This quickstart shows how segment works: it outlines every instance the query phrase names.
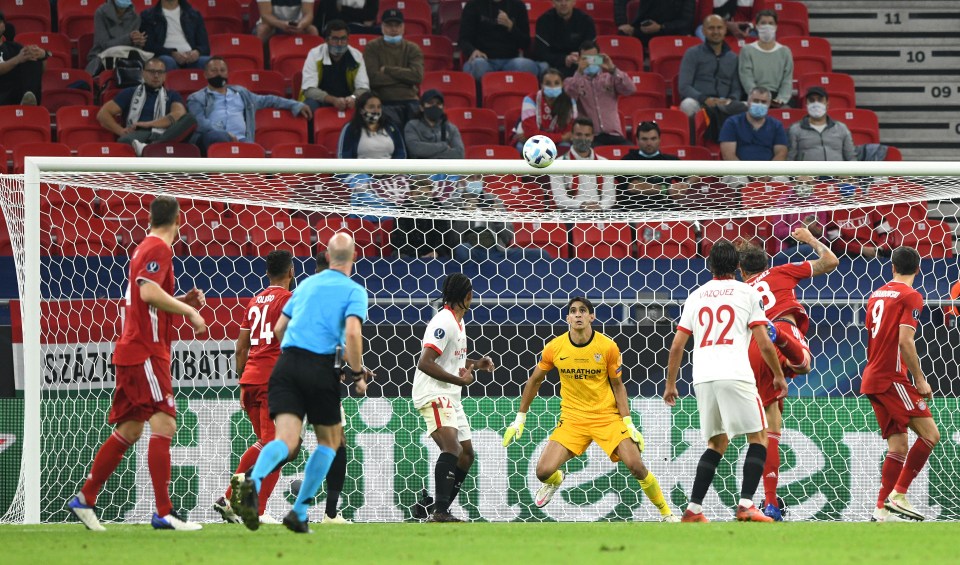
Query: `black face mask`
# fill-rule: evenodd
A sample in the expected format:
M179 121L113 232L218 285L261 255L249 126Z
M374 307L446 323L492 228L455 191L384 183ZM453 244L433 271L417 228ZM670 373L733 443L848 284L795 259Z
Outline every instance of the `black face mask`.
M218 75L216 76L210 77L206 80L208 80L208 84L214 88L221 88L225 86L228 80L222 76Z
M436 106L431 106L425 108L423 112L425 118L430 121L436 123L442 121L445 115L442 107Z

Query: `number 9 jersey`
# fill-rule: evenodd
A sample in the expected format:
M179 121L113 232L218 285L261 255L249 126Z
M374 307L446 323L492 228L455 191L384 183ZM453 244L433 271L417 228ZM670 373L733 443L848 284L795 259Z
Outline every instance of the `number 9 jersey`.
M250 348L247 361L240 381L240 385L265 385L269 383L271 373L281 351L280 342L274 335L273 331L285 305L292 294L289 290L276 286L270 286L251 299L244 313L241 330L250 331Z

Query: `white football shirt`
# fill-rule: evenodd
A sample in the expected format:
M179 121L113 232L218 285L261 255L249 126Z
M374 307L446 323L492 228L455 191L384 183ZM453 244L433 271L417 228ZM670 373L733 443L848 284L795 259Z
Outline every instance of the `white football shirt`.
M755 379L749 360L748 351L753 327L767 323L761 296L758 291L749 285L733 279L714 279L692 292L684 304L678 329L692 335L694 341L693 360L693 384L718 380L739 380L754 383Z
M445 306L428 324L423 339L423 348L429 348L439 353L436 363L450 374L459 375L459 370L466 366L467 350L467 341L464 322L458 323L452 310ZM419 409L428 405L439 396L444 396L456 403L460 402L462 386L440 381L416 369L414 376L412 398L415 408Z

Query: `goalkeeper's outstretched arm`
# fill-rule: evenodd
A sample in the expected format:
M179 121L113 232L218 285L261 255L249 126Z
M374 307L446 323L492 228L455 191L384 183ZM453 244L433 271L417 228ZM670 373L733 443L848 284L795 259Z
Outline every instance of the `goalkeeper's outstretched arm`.
M540 387L548 372L537 366L525 384L522 394L521 402L519 410L514 421L505 431L503 439L503 446L507 446L514 440L518 438L522 435L525 423L526 413L537 395Z

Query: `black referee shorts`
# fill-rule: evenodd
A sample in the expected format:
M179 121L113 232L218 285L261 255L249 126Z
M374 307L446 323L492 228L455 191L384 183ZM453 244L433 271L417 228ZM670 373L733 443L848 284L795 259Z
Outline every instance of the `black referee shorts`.
M280 414L287 413L296 415L302 420L305 414L311 425L333 425L341 422L340 403L340 380L334 369L334 355L321 355L295 347L289 347L283 350L272 372L268 389L268 400L271 419Z

